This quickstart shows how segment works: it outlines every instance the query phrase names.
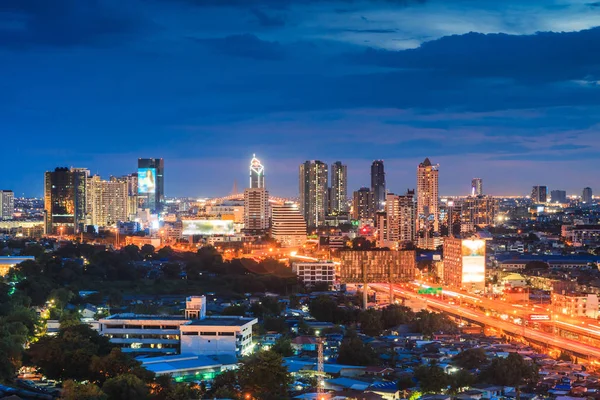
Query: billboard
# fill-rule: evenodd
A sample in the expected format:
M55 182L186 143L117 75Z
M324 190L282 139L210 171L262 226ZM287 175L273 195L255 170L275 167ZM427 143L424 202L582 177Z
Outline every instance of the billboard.
M485 240L463 240L462 243L462 283L485 283Z
M156 189L156 168L138 168L138 193L143 194L154 193Z
M234 235L234 222L231 220L182 220L183 228L182 236L203 235L207 236L210 235Z

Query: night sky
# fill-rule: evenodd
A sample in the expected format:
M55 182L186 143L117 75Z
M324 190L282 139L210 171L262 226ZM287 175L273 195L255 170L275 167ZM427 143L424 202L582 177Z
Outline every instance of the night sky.
M389 190L398 193L415 186L416 165L426 157L439 164L441 194L468 194L472 177L484 178L484 191L491 194L527 194L534 183L579 194L585 185L599 192L600 142L600 27L600 2L584 0L186 0L0 0L0 125L3 171L0 175L0 189L12 189L19 195L41 196L44 171L59 166L87 167L105 177L135 172L137 157L164 157L167 196L212 196L229 194L236 179L240 190L247 185L249 160L255 152L265 165L267 186L274 195L296 196L298 188L298 165L306 159L347 162L350 191L369 184L369 166L373 159L384 159Z

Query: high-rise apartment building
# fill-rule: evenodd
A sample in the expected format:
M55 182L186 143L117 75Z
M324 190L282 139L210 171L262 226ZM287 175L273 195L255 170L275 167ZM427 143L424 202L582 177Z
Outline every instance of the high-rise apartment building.
M8 220L13 218L14 210L14 194L12 190L0 190L0 220Z
M566 191L562 190L552 190L551 193L551 202L554 203L565 204L569 201L567 201L567 196Z
M586 204L591 204L592 202L593 196L592 189L589 187L587 187L583 189L582 194L582 202Z
M247 188L244 192L244 231L250 233L255 234L264 233L269 227L270 218L269 214L269 192L263 187L261 188Z
M164 160L161 158L140 158L138 161L138 194L139 208L149 210L153 213L157 213L161 212L165 202L164 193Z
M368 188L363 187L353 193L352 212L352 219L357 220L374 219L375 215L375 207L376 209L374 192Z
M331 186L329 202L330 202L330 214L337 215L347 212L347 166L342 164L340 161L336 161L331 166Z
M479 196L483 195L483 183L481 178L473 178L471 184L471 196Z
M306 242L307 236L307 224L297 205L292 202L286 202L283 204L272 205L272 217L271 236L284 247L300 247Z
M427 157L423 162L418 165L417 172L417 201L416 230L419 237L419 246L425 248L434 249L438 244L434 238L439 232L439 221L440 217L439 208L439 184L438 180L439 170L439 164L433 165Z
M386 187L384 167L383 160L376 160L372 162L371 171L371 191L373 192L375 203L375 211L382 211L384 208L386 196Z
M495 219L498 212L498 200L490 196L485 196L469 196L462 201L461 209L462 213L461 220L461 232L474 232L476 227L480 227L491 226L495 224Z
M88 169L74 168L57 168L53 171L45 172L44 187L44 226L46 234L59 234L77 233L83 230L85 223L88 208L87 203L87 180L89 173Z
M253 155L250 166L250 184L249 188L254 189L261 188L265 188L264 166L261 164L260 160L256 158L256 155Z
M531 194L531 200L535 203L546 203L547 201L547 186L533 186Z
M444 240L444 254L443 267L444 285L456 288L460 288L472 291L482 291L485 287L486 265L486 248L485 241L476 239L475 240L450 237Z
M307 161L299 166L299 181L300 209L309 227L314 227L324 224L326 214L328 207L328 171L327 164L317 160Z
M415 242L415 205L414 200L415 190L408 190L405 195L396 195L391 193L386 196L385 213L379 213L378 230L379 247L388 247L394 249L405 248L407 244Z
M128 175L115 178L116 177L111 177L110 181L115 180L119 182L126 182L128 191L127 196L127 214L130 220L133 220L137 214L138 204L138 173L133 173Z
M130 220L130 215L128 212L128 207L129 189L126 181L122 181L117 178L112 177L109 181L103 180L97 175L88 178L87 190L88 208L91 220L91 224L101 227L116 226L118 222L124 222Z

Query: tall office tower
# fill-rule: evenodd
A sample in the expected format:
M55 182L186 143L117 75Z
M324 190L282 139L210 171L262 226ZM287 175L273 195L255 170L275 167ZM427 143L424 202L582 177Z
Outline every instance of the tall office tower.
M495 219L498 212L498 200L490 196L469 196L462 201L461 232L474 232L476 227L495 226Z
M373 192L375 200L375 211L380 211L384 210L385 201L386 195L386 187L385 178L384 165L382 160L376 160L372 162L371 171L371 191Z
M0 220L8 220L13 218L14 210L14 194L12 190L0 190Z
M131 173L133 174L126 175L119 177L111 177L111 181L115 180L119 182L126 182L128 191L127 196L127 214L130 220L133 220L137 214L138 204L138 173Z
M83 230L85 223L87 209L87 180L89 175L89 171L85 169L73 168L57 168L53 171L45 173L44 186L44 228L45 234L54 234L58 233L62 234L77 233Z
M583 189L582 196L582 202L587 204L591 204L593 199L592 190L590 187L587 187Z
M140 158L138 161L138 193L139 209L149 209L153 213L157 213L161 212L164 205L164 160L161 158L152 159L154 158L144 159Z
M547 186L533 186L531 194L531 200L535 203L546 203L547 201Z
M318 226L324 223L326 212L328 208L328 171L327 164L317 160L307 161L299 166L299 176L300 209L309 227L313 227Z
M385 211L385 222L381 230L381 224L378 224L380 243L380 247L388 247L394 249L405 248L408 243L414 242L415 238L415 217L414 190L408 190L405 195L399 195L389 194L386 196Z
M557 203L564 204L568 202L567 199L566 191L562 190L552 190L551 193L551 202L553 203Z
M439 164L433 165L427 157L423 162L418 165L417 172L417 202L416 225L416 230L419 237L420 247L431 249L435 249L438 244L434 238L439 231L439 220L440 216L439 209L438 179L439 171Z
M253 189L260 188L265 188L264 173L264 167L261 163L259 159L258 160L254 154L250 166L250 184L249 188Z
M259 188L247 188L244 192L244 231L250 233L255 234L264 233L269 227L269 192L263 187Z
M483 195L483 183L481 178L473 178L471 184L471 196L479 196Z
M330 203L330 214L338 215L347 212L347 166L342 164L340 161L337 161L331 165L331 178Z
M124 222L129 220L130 216L128 212L128 207L129 191L127 182L113 177L109 181L103 180L96 174L88 179L88 198L90 203L88 209L90 210L91 224L101 227L115 226L119 222Z
M373 219L375 216L375 198L374 193L369 188L363 187L353 193L352 214L352 219L356 220Z
M306 242L307 236L307 224L299 209L298 205L292 202L286 202L283 204L272 205L272 217L271 236L284 247L300 247Z

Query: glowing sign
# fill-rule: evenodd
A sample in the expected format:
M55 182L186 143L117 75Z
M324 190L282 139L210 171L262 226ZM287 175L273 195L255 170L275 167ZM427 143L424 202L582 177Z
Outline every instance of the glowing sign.
M234 222L230 220L182 220L183 229L182 236L203 235L234 235Z
M154 193L156 188L156 168L138 168L138 193L143 194Z
M462 283L480 283L485 282L485 240L462 240Z
M548 321L550 320L550 316L546 314L530 314L529 316L529 320L534 321Z
M418 294L424 294L437 295L441 295L442 293L442 287L430 287L428 288L423 288L418 290Z

